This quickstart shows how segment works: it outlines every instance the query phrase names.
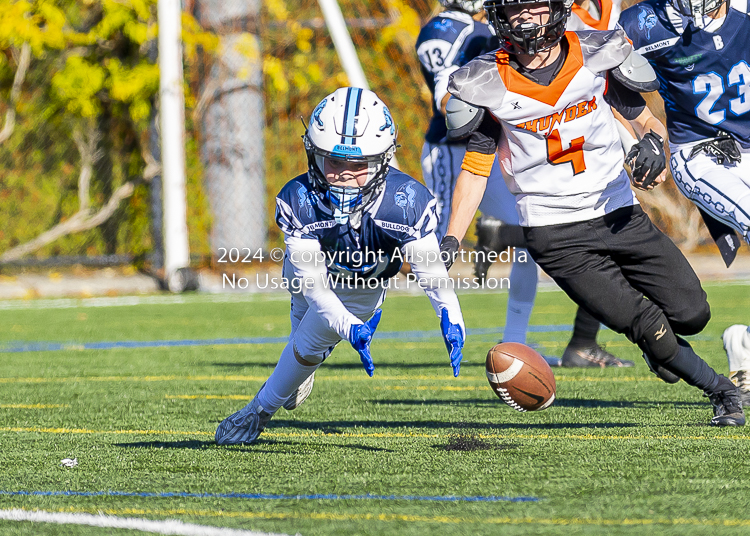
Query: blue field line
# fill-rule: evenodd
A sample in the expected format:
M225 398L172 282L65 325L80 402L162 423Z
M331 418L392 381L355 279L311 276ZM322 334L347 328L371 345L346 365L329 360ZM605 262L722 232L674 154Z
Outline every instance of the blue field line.
M177 492L140 492L106 491L87 492L73 491L6 491L0 490L0 495L11 496L42 496L109 497L171 498L175 497L184 498L216 498L262 500L368 500L401 501L463 502L538 502L540 498L532 497L482 496L430 496L408 495L381 495L369 494L349 495L327 494L290 495L282 494L242 493L199 493Z
M182 340L132 341L98 342L80 343L38 342L17 344L12 346L0 346L0 353L47 352L52 351L75 350L137 349L142 348L175 347L236 345L278 344L287 342L289 337L253 337L249 338L186 339ZM375 339L429 339L442 337L439 331L425 330L427 331L408 331L376 332ZM560 332L572 330L573 325L532 325L527 330L531 332ZM495 328L476 328L466 330L469 336L494 334L501 336L503 332L502 326Z

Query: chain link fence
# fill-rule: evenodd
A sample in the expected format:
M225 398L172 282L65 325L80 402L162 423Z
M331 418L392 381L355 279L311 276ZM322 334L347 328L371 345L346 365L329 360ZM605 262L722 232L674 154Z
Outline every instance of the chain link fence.
M158 69L156 65L156 0L139 0L93 3L80 0L57 0L52 11L30 4L0 0L0 29L0 267L21 264L98 264L129 263L157 273L162 263L158 126ZM273 221L275 195L286 181L307 170L301 136L312 109L327 94L348 83L317 0L184 0L184 21L188 224L192 264L206 266L216 259L219 248L281 246L282 238ZM421 180L420 156L424 132L430 118L430 94L422 79L413 45L420 28L440 8L435 0L339 0L340 6L371 89L387 103L398 126L398 161L403 171ZM669 184L639 196L657 224L687 251L709 243L696 210ZM654 110L662 108L656 95L648 99Z

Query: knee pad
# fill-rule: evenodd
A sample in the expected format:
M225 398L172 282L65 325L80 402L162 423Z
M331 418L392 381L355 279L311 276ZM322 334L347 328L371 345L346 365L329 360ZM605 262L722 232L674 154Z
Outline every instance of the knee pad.
M293 345L294 355L298 362L302 363L302 361L306 362L312 365L322 364L326 358L330 356L337 343L331 346L327 349L321 352L309 351L301 352L298 348L296 343Z
M660 313L657 321L650 324L648 328L644 330L641 338L636 342L646 356L652 370L654 370L654 365L661 365L668 364L677 354L679 348L677 338L664 314Z

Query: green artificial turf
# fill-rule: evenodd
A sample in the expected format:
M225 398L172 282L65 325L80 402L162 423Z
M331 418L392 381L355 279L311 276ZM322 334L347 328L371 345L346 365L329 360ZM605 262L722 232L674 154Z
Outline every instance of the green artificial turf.
M207 525L302 535L397 534L592 534L750 534L750 428L717 429L706 426L712 412L703 394L683 383L668 386L649 373L637 348L620 335L604 330L599 337L610 351L637 364L631 369L556 369L557 401L548 411L521 414L504 405L491 391L484 375L484 357L498 337L489 333L468 338L460 378L453 378L444 345L440 339L378 339L371 345L376 367L374 379L367 377L354 350L342 343L316 374L315 389L307 402L291 413L280 409L256 445L218 448L212 438L218 422L247 403L274 368L283 344L199 346L164 348L78 350L76 343L287 336L289 303L281 294L215 302L211 297L187 297L182 304L159 303L118 307L36 308L0 310L0 348L40 342L67 342L69 350L0 354L0 492L29 491L223 493L304 495L491 496L539 498L537 502L440 502L410 499L256 499L193 497L53 496L0 494L0 509L20 508L56 512L105 513L122 517L179 520ZM696 351L721 373L728 372L720 334L729 324L750 322L750 285L707 285L714 316L706 331L690 339ZM438 330L437 320L425 296L393 295L387 299L378 332ZM468 329L500 327L504 324L506 293L460 295ZM539 293L532 325L571 325L576 308L560 291ZM0 521L0 534L139 534L132 531ZM528 340L548 355L562 355L569 331L531 332ZM77 468L60 467L62 458L78 458Z

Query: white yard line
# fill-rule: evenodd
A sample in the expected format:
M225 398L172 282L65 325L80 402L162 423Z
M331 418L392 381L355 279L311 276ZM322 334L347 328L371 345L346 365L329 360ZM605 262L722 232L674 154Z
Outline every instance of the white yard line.
M185 523L178 520L152 520L140 518L122 518L114 516L77 513L60 513L41 511L30 511L19 509L0 510L0 519L11 521L26 521L46 523L83 525L106 528L128 529L167 535L192 536L284 536L270 533L206 526L202 525Z

